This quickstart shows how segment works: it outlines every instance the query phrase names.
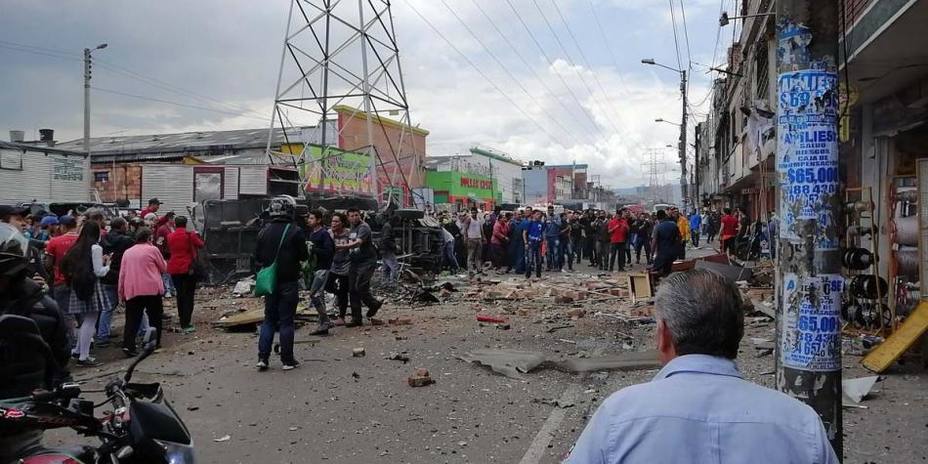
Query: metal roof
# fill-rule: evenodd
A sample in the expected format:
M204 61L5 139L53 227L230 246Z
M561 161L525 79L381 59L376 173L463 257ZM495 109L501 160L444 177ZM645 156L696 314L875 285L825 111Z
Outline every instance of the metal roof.
M129 136L94 137L90 139L90 148L92 157L130 154L148 154L152 155L200 152L217 152L253 148L265 148L268 140L268 128L222 131L207 131ZM84 151L83 138L61 143L57 147L79 151ZM286 141L283 131L277 127L273 133L272 146L278 146ZM287 135L292 143L301 141L299 129L289 129Z
M0 141L0 149L20 150L41 152L77 156L85 156L84 150L72 150L60 148L60 144L54 147L50 147L40 144L20 143Z

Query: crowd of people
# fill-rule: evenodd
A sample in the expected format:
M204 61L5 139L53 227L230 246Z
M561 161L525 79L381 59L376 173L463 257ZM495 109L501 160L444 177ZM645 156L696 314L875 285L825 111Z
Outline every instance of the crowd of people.
M92 208L79 214L73 210L59 216L47 211L32 212L30 208L0 204L0 222L27 241L27 265L23 271L28 277L46 287L63 318L70 347L70 355L78 366L91 367L101 365L92 351L108 347L115 336L112 331L114 312L119 304L123 304L126 313L121 345L122 350L126 356L132 357L138 354L137 336L150 326L157 329L157 345L160 349L163 315L163 298L176 295L179 323L178 332L191 333L195 331L192 319L196 284L199 277L196 264L197 250L205 245L195 231L189 230L187 218L170 213L158 216L161 203L156 197L140 212L129 211L126 217L108 217L102 209Z
M540 278L543 272L571 272L575 265L585 261L596 270L609 272L624 271L631 266L633 255L636 266L643 263L659 275L668 275L674 260L685 258L687 247L700 247L702 238L709 244L720 236L722 251L732 255L735 248L735 239L747 232L748 217L737 210L713 210L693 211L687 214L674 207L652 213L621 208L612 213L602 210L566 211L556 212L552 205L545 209L521 208L513 212L504 212L499 208L486 213L474 208L456 215L446 212L439 213L444 238L443 269L456 274L465 269L471 275L486 272L489 268L501 273L515 273Z

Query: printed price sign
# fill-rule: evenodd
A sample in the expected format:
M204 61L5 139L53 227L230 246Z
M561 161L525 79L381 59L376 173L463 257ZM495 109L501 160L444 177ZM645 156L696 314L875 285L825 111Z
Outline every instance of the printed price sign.
M795 274L785 274L783 284L783 295L784 307L789 308L794 307L793 302L798 298L798 311L787 311L784 315L783 336L781 348L781 360L784 366L803 370L822 372L841 370L840 303L844 280L840 274L826 274L813 277L800 278Z
M837 144L838 79L836 73L819 70L803 70L780 74L778 86L779 93L777 165L782 192L780 209L781 213L781 237L788 239L799 239L794 226L797 220L817 219L822 229L828 227L833 219L829 198L838 193L839 182ZM820 237L818 241L819 248L837 248L837 242Z

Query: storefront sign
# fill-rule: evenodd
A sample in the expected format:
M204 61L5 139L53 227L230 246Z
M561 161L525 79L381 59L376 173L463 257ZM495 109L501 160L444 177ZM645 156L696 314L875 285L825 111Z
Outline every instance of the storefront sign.
M484 180L461 176L460 181L460 186L465 188L469 188L485 190L492 190L493 186L492 180Z
M305 187L307 191L327 191L349 193L371 194L370 163L370 156L366 154L340 150L328 147L324 152L320 146L310 145L306 147L306 162L302 167L306 181Z
M84 167L84 163L83 159L57 158L51 158L53 173L53 179L63 181L83 181Z

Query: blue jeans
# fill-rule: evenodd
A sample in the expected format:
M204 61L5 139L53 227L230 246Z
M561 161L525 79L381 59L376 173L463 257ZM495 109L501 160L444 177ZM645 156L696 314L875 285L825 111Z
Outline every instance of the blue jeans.
M279 332L280 354L282 362L287 363L295 361L293 353L294 335L294 317L299 298L297 281L277 282L274 293L265 297L265 318L261 326L258 347L258 357L262 360L267 360L271 353L275 332Z
M460 268L455 253L455 242L445 242L443 245L443 256L444 264L448 267L451 272L455 273L459 272Z
M517 243L515 240L510 248L510 255L511 265L517 274L521 274L525 272L526 265L525 262L525 252L524 245L520 239Z
M541 276L542 263L541 248L541 241L529 241L526 259L526 268L525 273L527 278L530 277L533 269L536 271L536 276L540 278Z
M547 245L547 263L546 267L548 271L554 270L560 268L559 249L560 245L558 237L554 236L555 237L545 237Z
M399 277L399 264L396 255L391 252L382 252L383 272L385 283L390 286L395 286Z
M573 259L574 257L572 244L570 240L561 240L559 244L558 257L559 263L559 267L563 268L564 264L566 263L569 270L572 270L573 266Z
M325 289L327 286L329 273L328 269L315 270L313 279L309 289L310 295L310 303L317 311L319 318L319 323L320 327L328 324L329 321L325 306Z
M111 330L112 316L118 303L117 285L105 284L103 286L103 291L106 292L108 299L112 302L112 306L108 308L103 308L100 314L95 338L97 342L104 342L109 340Z
M162 279L165 290L165 294L173 295L176 293L171 275L167 273L162 273Z

